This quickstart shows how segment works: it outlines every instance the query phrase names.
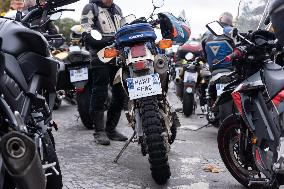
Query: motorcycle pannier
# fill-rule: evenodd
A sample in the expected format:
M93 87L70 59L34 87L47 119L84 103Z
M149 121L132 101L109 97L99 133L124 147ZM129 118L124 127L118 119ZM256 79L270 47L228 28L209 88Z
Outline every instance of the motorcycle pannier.
M126 25L121 28L116 34L115 37L116 41L116 45L120 46L125 45L131 45L132 43L136 43L140 41L142 42L151 41L155 41L157 37L154 30L150 24L146 23L138 23L136 24Z

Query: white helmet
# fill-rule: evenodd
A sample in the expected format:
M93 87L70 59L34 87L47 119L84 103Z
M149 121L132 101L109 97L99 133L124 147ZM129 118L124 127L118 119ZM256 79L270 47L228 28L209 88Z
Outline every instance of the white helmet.
M73 40L80 40L82 36L82 34L84 31L81 25L75 25L71 28L70 39Z

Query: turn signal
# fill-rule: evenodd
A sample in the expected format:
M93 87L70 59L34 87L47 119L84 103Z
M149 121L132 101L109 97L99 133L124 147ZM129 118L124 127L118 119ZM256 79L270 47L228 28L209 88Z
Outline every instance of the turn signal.
M159 47L164 50L168 48L172 47L172 40L168 39L163 39L165 40L161 40L159 43Z
M118 53L116 49L114 48L109 48L105 49L104 53L104 57L107 58L113 58L118 56Z
M257 144L257 138L255 137L252 138L252 143L253 145Z
M273 101L274 105L277 106L284 100L284 90L283 90L275 96L272 101Z

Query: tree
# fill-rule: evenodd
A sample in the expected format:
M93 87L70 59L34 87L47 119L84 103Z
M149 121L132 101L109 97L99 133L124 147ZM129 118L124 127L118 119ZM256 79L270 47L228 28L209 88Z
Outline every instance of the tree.
M257 28L258 28L259 23L261 20L268 0L244 0L242 9L241 10L241 14L238 19L237 24L238 29L243 32L246 32L250 30L254 30ZM263 28L263 23L261 25Z
M70 39L71 27L77 24L78 24L80 23L70 18L64 18L62 19L61 19L57 21L55 21L55 23L59 28L59 33L63 34L63 35L66 39L67 42L71 40Z
M0 14L9 10L10 5L10 1L8 0L0 0Z

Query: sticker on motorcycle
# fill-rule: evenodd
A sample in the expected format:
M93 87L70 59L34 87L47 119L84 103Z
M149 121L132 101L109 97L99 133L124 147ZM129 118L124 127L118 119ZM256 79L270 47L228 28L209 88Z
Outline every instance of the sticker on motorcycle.
M185 71L184 76L184 82L197 82L198 77L198 73L196 72L193 73Z
M217 95L218 97L222 94L224 89L227 85L228 84L216 84Z
M80 68L82 69L70 70L69 69L70 76L70 80L72 83L75 82L83 81L88 80L88 68Z
M145 97L157 95L162 94L161 82L160 81L159 74L153 74L149 75L135 78L129 78L127 79L127 83L129 95L130 100L137 99Z

